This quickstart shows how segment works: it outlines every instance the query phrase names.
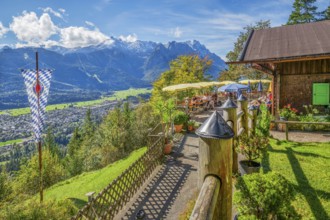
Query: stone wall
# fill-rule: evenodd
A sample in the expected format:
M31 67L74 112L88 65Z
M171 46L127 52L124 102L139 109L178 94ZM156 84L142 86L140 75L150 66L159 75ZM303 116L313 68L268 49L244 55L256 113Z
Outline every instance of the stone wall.
M319 60L299 62L284 63L278 64L277 69L280 74L280 96L279 107L281 108L285 105L290 103L294 107L298 109L299 111L303 111L303 105L308 105L312 104L312 91L313 83L323 83L325 82L330 83L330 59L326 59L324 60Z

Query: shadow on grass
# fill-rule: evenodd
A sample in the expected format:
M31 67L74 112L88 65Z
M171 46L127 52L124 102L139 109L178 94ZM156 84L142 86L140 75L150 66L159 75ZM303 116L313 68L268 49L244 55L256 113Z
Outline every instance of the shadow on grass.
M268 150L269 150L273 149L272 148L271 145L268 145L268 149L267 151L264 151L262 155L261 161L262 167L264 173L267 173L271 171L269 160L269 156Z
M294 174L298 183L298 185L301 190L299 190L305 197L316 219L329 219L327 214L318 197L316 192L312 186L310 184L300 165L298 160L295 155L295 153L291 148L287 148L287 156L289 160Z
M72 201L77 208L80 209L84 207L87 203L87 201L81 199L75 198L67 198Z
M318 195L322 195L329 196L329 193L321 190L316 190L310 185L309 181L304 172L296 156L297 155L309 157L315 157L321 158L330 159L330 158L325 156L312 153L297 152L291 149L293 148L302 146L302 143L290 143L293 147L286 147L286 150L278 150L274 149L270 144L268 147L268 151L276 153L283 153L287 156L296 179L298 184L297 190L306 198L306 200L310 207L313 214L316 219L330 219L326 212L319 199ZM265 152L262 158L262 164L264 173L271 171L269 160L269 156L268 152ZM278 145L288 143L287 141L283 141L277 140L275 144ZM314 143L310 145L314 147Z

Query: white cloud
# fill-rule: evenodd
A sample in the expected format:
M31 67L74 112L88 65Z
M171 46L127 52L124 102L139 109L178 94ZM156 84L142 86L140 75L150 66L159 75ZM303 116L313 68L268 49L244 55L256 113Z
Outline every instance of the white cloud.
M1 21L0 22L0 38L7 33L8 29L9 28L4 27Z
M176 38L180 38L181 37L183 32L181 30L179 27L175 27L177 28L171 30L171 34Z
M57 17L60 18L64 19L63 18L63 15L65 11L66 10L62 9L60 10L59 8L59 12L56 11L49 7L45 8L40 8L44 13L48 13L52 14ZM65 10L64 11L64 12L61 11Z
M63 46L68 48L81 47L92 45L94 45L105 42L110 43L110 38L99 31L97 30L90 30L83 27L68 27L60 30L60 35L61 39L60 42Z
M87 26L95 27L95 24L94 23L89 21L85 21L85 24L89 25Z
M13 21L10 25L10 30L14 32L19 40L24 41L31 44L42 44L51 36L57 33L58 29L54 24L50 18L49 14L45 13L38 18L35 12L29 12L23 11L22 16L13 17Z
M62 8L57 9L63 14L65 14L66 10Z
M128 42L134 42L138 40L136 39L138 39L136 34L132 34L134 35L128 35L126 36L120 35L119 38L120 39L123 41Z

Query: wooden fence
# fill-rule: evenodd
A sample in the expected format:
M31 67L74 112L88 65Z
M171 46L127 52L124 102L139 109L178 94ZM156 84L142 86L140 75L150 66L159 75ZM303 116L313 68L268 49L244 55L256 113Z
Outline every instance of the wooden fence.
M229 139L200 139L199 156L199 179L203 181L200 187L200 193L190 218L190 220L232 219L232 173L238 173L238 156L234 148L235 145L234 140L239 136L245 133L250 134L254 132L256 126L257 110L255 109L247 109L248 102L245 100L238 100L238 107L234 104L229 105L230 107L223 106L223 118L232 129L234 133L234 137Z
M97 195L93 198L79 211L77 215L71 218L72 220L89 219L113 219L116 214L120 211L141 186L148 178L156 167L156 166L160 164L163 153L164 139L162 135L159 135L159 125L154 129L153 129L149 135L153 142L146 152L116 179L112 182Z
M285 124L285 132L287 142L289 139L289 134L288 136L289 130L289 126L287 125L302 125L300 124L305 125L305 124L310 125L329 125L330 127L330 122L310 122L294 121L286 121L280 120L271 121L274 122L272 123L279 124Z

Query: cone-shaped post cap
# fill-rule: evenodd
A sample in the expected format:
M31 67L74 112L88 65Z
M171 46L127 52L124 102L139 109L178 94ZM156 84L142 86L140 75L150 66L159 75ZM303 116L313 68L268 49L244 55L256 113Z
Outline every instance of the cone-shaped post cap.
M220 108L222 109L237 108L237 106L229 96L228 98L225 102Z
M217 111L216 111L197 129L196 134L201 137L205 138L224 139L229 139L233 137L234 133L232 129L225 121Z
M240 94L239 99L238 97L237 101L247 101L247 99L244 95L243 97L243 94Z

